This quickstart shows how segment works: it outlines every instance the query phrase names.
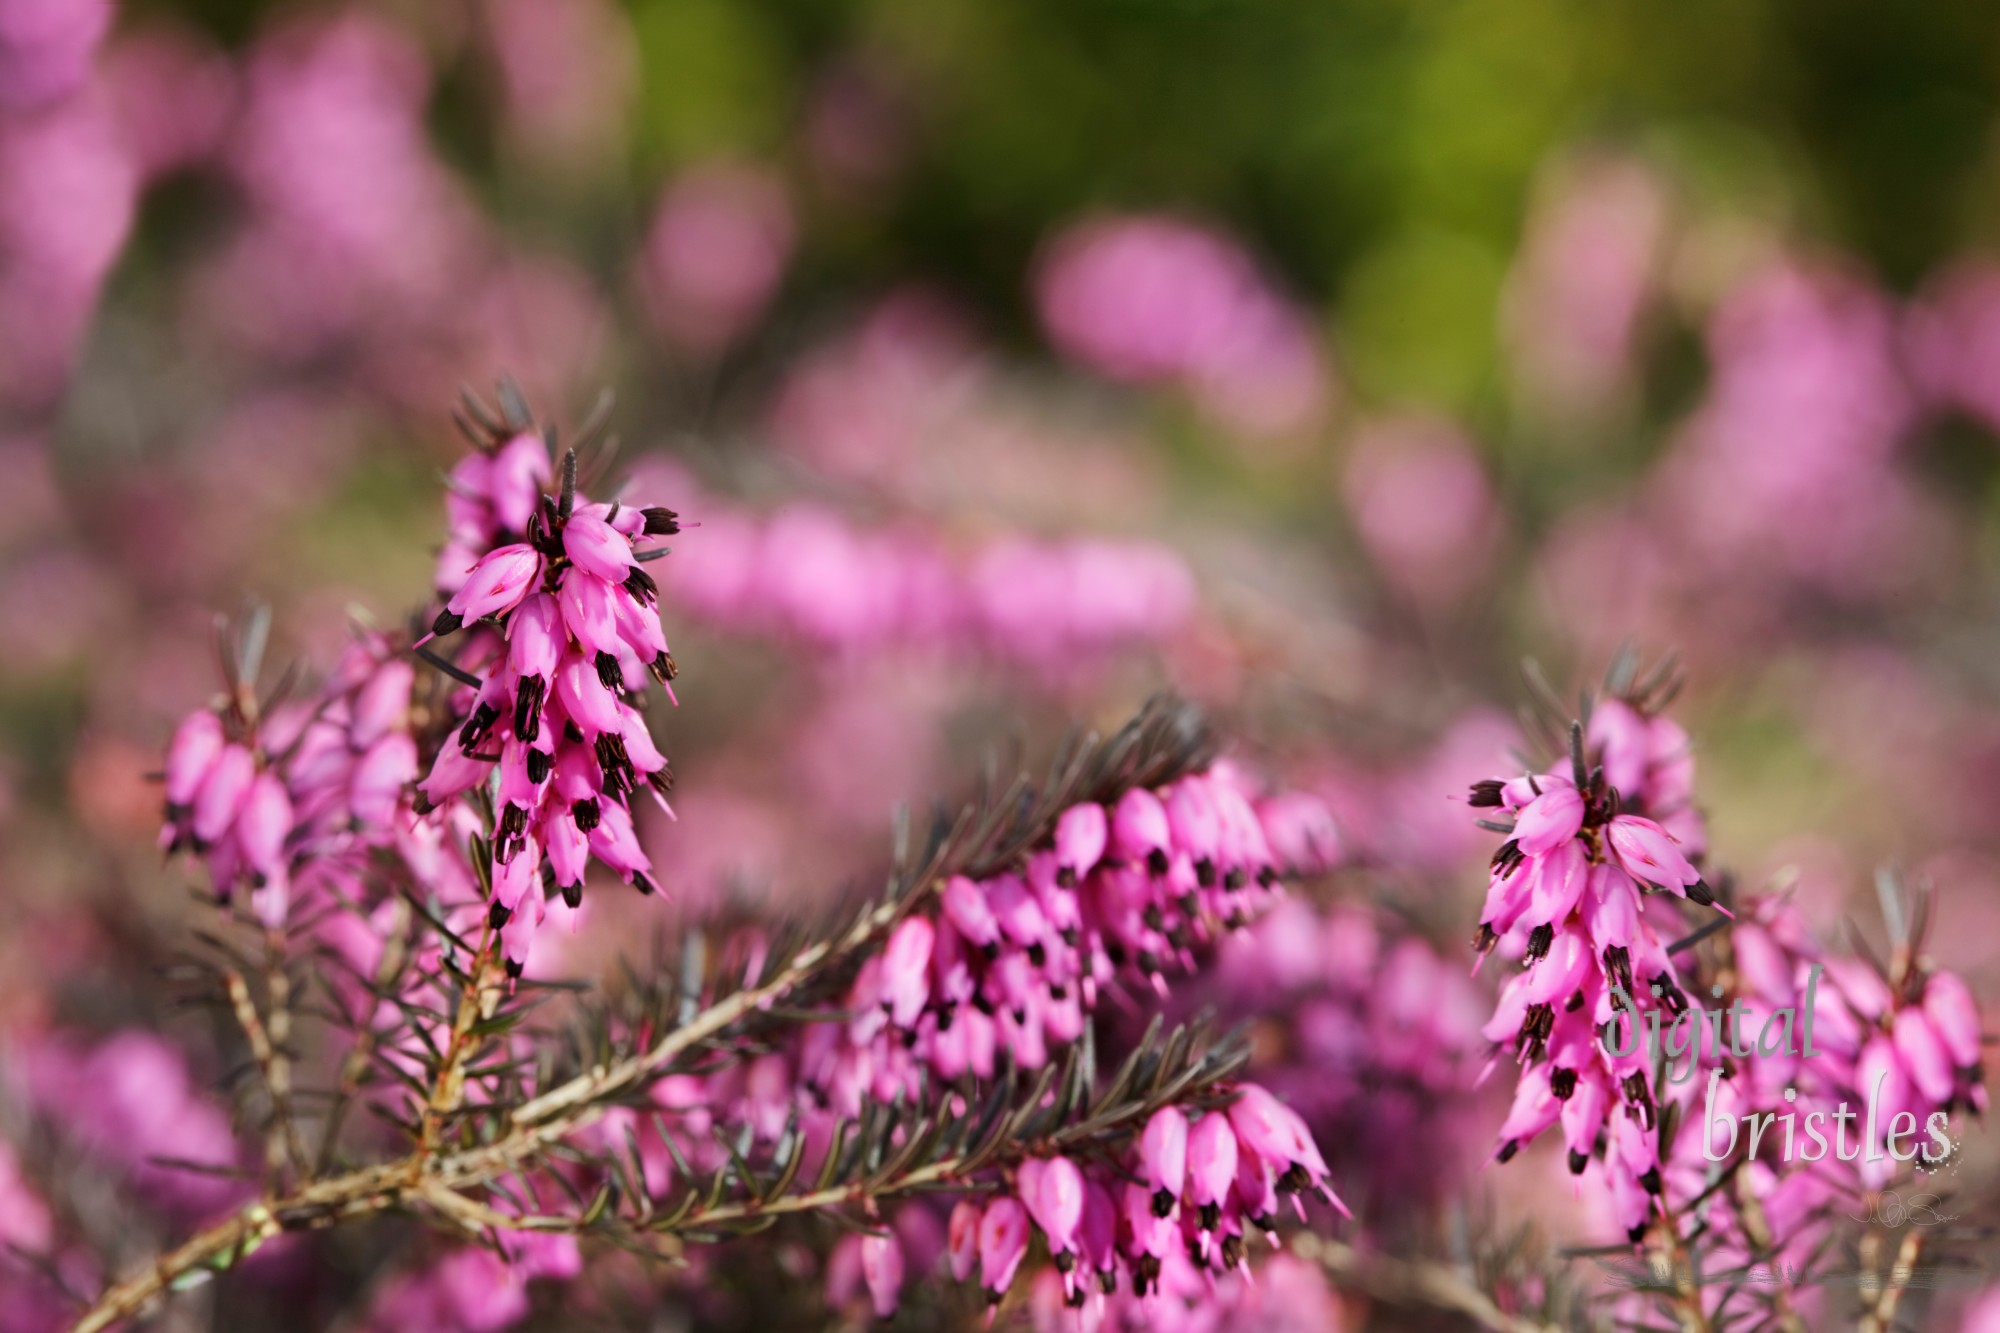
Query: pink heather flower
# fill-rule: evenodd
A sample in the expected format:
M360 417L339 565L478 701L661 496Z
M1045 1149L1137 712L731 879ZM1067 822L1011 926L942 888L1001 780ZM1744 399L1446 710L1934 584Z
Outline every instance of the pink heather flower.
M1932 1024L1920 1008L1908 1008L1898 1012L1894 1021L1893 1041L1898 1061L1922 1097L1931 1103L1942 1104L1950 1102L1956 1079L1951 1059Z
M1540 856L1574 840L1581 827L1585 809L1584 797L1573 785L1552 787L1525 805L1518 814L1513 835L1521 853L1530 856Z
M1139 1178L1151 1193L1151 1205L1155 1216L1166 1217L1171 1213L1184 1188L1187 1172L1189 1126L1186 1117L1177 1107L1167 1106L1154 1113L1143 1130L1139 1143Z
M1092 801L1068 807L1058 819L1055 838L1059 883L1066 888L1073 888L1104 856L1108 844L1109 822L1103 807Z
M1028 1248L1030 1230L1028 1213L1018 1201L1011 1197L1001 1196L987 1205L980 1223L979 1251L982 1282L990 1303L996 1304L1011 1285Z
M1628 800L1644 798L1652 759L1653 738L1650 724L1625 702L1615 698L1607 698L1594 702L1585 742L1600 753L1607 784Z
M500 547L482 557L450 599L432 627L432 634L450 634L466 622L501 616L515 608L535 587L541 576L542 556L526 543Z
M753 167L715 164L693 169L672 183L662 197L646 242L641 279L654 325L675 341L701 352L715 352L746 333L776 294L795 244L795 226L785 188L776 177Z
M194 801L192 830L198 846L215 844L234 824L256 775L255 760L249 750L240 745L231 744L224 747L215 760Z
M1018 1185L1021 1198L1031 1217L1042 1230L1059 1267L1068 1272L1074 1265L1084 1201L1084 1180L1075 1163L1063 1155L1050 1158L1028 1158L1021 1163L1018 1172Z
M1327 1183L1327 1167L1307 1127L1296 1113L1256 1084L1243 1084L1238 1099L1229 1106L1227 1114L1242 1149L1254 1153L1277 1172L1280 1189L1298 1194L1310 1189L1317 1191L1344 1214L1348 1211Z
M966 1196L955 1204L949 1216L947 1248L950 1268L955 1281L968 1281L978 1264L980 1250L983 1213L978 1201Z
M1166 810L1159 797L1145 788L1133 787L1122 796L1114 809L1112 821L1112 845L1115 854L1123 861L1142 866L1156 876L1166 874L1172 834Z
M1196 1122L1189 1135L1187 1189L1190 1200L1196 1205L1201 1228L1204 1233L1215 1231L1220 1223L1222 1207L1236 1181L1239 1162L1238 1145L1233 1128L1225 1115L1210 1111Z
M1941 971L1932 974L1926 981L1922 1001L1923 1010L1957 1069L1961 1071L1977 1068L1981 1064L1982 1041L1980 1020L1975 1002L1964 982L1954 973Z
M601 517L584 512L574 513L563 529L563 543L565 552L578 568L612 584L622 583L635 563L629 538L615 529Z
M880 1000L896 1027L913 1028L929 999L928 969L935 942L936 931L930 920L914 915L898 926L881 952Z
M1713 900L1703 885L1690 894L1688 890L1702 884L1701 876L1680 851L1677 841L1654 821L1637 816L1620 814L1605 825L1606 842L1623 866L1635 879L1657 885L1682 896L1692 896L1705 904Z
M165 767L166 817L170 824L185 816L226 744L221 718L205 708L189 714L176 729L168 750Z
M876 1316L884 1321L894 1315L899 1305L900 1291L904 1278L904 1259L902 1247L892 1233L872 1233L860 1239L861 1266Z
M540 437L532 433L522 433L503 444L488 458L482 489L490 506L492 517L502 531L512 533L524 532L553 476L553 466L548 447Z

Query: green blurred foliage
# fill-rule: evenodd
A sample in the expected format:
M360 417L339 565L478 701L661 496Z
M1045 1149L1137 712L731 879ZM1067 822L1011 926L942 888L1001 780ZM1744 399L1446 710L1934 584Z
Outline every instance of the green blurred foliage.
M1806 235L1860 255L1894 284L1914 285L1939 257L2000 229L1995 113L2000 94L2000 20L1989 0L1678 0L885 0L627 0L644 73L629 182L642 196L677 163L717 153L784 158L816 72L838 56L868 53L908 83L917 157L892 199L835 225L808 226L808 272L836 292L911 273L955 287L1025 337L1024 267L1052 225L1095 207L1171 207L1223 220L1253 239L1299 291L1337 310L1351 377L1364 401L1431 400L1477 415L1496 393L1494 300L1534 176L1552 150L1593 139L1632 143L1672 161L1679 176L1740 207L1782 210ZM137 12L177 9L234 45L255 33L271 6L256 0L140 0ZM484 90L447 74L437 109L441 133L463 167L492 167L492 155L461 140L481 120L460 103ZM456 7L394 6L399 14L460 34L478 24L478 0Z

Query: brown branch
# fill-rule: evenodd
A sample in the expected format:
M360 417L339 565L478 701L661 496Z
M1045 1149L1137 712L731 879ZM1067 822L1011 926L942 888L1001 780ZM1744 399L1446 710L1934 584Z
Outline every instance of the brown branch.
M289 1110L289 1059L281 1053L281 1032L266 1024L258 1009L242 972L230 968L225 977L226 988L237 1023L248 1042L270 1105L270 1123L266 1140L266 1175L273 1186L281 1184L287 1160L301 1178L309 1172L309 1159ZM276 995L272 998L274 1019L279 1009ZM282 967L273 967L271 973L282 972ZM282 1030L288 1032L288 1016Z
M1320 1265L1338 1285L1344 1285L1395 1305L1420 1305L1465 1316L1490 1333L1558 1333L1557 1326L1506 1312L1478 1287L1448 1266L1435 1262L1364 1253L1341 1241L1309 1232L1293 1237L1292 1247L1299 1256Z

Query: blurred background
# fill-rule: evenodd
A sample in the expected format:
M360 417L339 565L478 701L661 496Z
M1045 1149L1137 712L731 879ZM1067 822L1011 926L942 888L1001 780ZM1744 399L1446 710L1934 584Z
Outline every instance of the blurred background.
M595 466L693 522L657 572L682 705L662 722L681 818L646 830L676 917L740 906L789 909L866 881L895 805L962 791L991 746L1017 737L1041 755L1070 723L1114 724L1161 686L1207 702L1241 738L1240 757L1324 794L1340 816L1351 869L1326 894L1461 969L1490 842L1449 798L1506 763L1527 655L1567 694L1600 675L1620 643L1682 654L1716 858L1754 886L1787 875L1821 928L1879 939L1871 871L1889 861L1945 891L1933 953L1999 996L2000 581L2000 21L1978 0L1886 6L1853 0L1241 0L525 0L365 4L0 0L0 907L0 1040L85 1049L135 1031L171 1054L229 1136L204 1022L165 1013L152 972L180 943L195 877L157 856L157 757L172 720L215 690L214 616L274 607L272 669L325 670L354 623L394 625L429 594L456 391L512 374L540 413L572 429L608 388L620 452ZM1491 1227L1533 1212L1557 1177L1516 1167ZM584 930L553 966L588 973L618 930Z

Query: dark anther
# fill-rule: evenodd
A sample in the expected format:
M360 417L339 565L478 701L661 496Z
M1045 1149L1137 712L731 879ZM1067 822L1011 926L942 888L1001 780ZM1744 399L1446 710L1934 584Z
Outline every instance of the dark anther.
M1029 946L1027 953L1030 962L1038 968L1044 965L1047 958L1046 949L1039 941Z
M1109 962L1115 967L1121 967L1126 964L1129 954L1123 945L1116 941L1106 941L1103 946L1105 954Z
M1281 1192L1292 1194L1304 1193L1311 1188L1312 1182L1311 1177L1301 1163L1293 1163L1278 1177L1276 1185Z
M1568 1153L1568 1166L1572 1175L1582 1175L1586 1169L1589 1159L1587 1154L1573 1149Z
M1068 994L1067 986L1058 983L1049 985L1049 994L1051 999L1058 1003L1066 1001Z
M1211 858L1203 857L1195 862L1195 870L1198 885L1205 888L1211 887L1216 883L1217 875L1217 869Z
M1502 806L1502 792L1504 784L1495 778L1472 783L1469 805L1478 808L1492 808Z
M1159 973L1161 969L1157 956L1151 950L1143 950L1139 953L1136 961L1141 972L1149 976Z
M983 957L988 961L996 961L1000 953L1000 948L997 940L983 944L980 950Z
M1199 900L1193 892L1181 894L1176 900L1176 906L1183 916L1192 919L1199 915Z
M1635 987L1628 949L1624 946L1611 946L1606 949L1604 955L1605 964L1623 991L1629 996ZM1621 1008L1624 1004L1613 995L1614 1004Z
M1654 1195L1659 1195L1662 1191L1662 1182L1658 1169L1655 1167L1650 1169L1640 1177L1640 1182L1647 1192Z
M506 926L512 915L512 910L495 900L491 905L489 911L489 924L494 930L502 929Z
M1503 879L1511 877L1525 859L1516 840L1510 839L1501 845L1492 858L1490 864L1491 868L1501 872Z
M978 1011L988 1017L992 1017L996 1012L996 1007L992 1000L983 991L974 993L971 1002Z
M663 684L671 681L677 677L677 666L671 654L663 651L657 655L648 665L648 669L655 678Z
M1568 1100L1574 1093L1577 1083L1577 1074L1575 1070L1566 1068L1558 1068L1550 1075L1550 1088L1553 1095L1560 1100Z
M1243 1261L1243 1243L1241 1237L1231 1234L1222 1241L1221 1254L1225 1266L1229 1268L1239 1267Z
M645 521L644 530L647 535L676 535L680 530L677 512L658 506L645 508L641 511Z
M1056 885L1065 889L1074 889L1077 884L1077 878L1073 868L1066 865L1058 868L1055 878Z
M1275 868L1269 865L1265 865L1258 870L1256 877L1260 886L1268 888L1277 882L1279 875Z
M1530 933L1527 949L1527 957L1531 960L1539 960L1546 956L1552 947L1554 931L1552 925L1544 924L1534 928Z
M609 691L616 691L622 687L623 675L616 657L608 653L600 652L595 655L594 665L601 684Z
M1660 997L1665 1007L1671 1012L1677 1015L1685 1011L1689 1005L1685 995L1674 982L1670 975L1664 972L1654 978L1651 985L1659 990Z
M1147 854L1147 865L1150 873L1155 877L1165 875L1169 867L1169 861L1166 853L1163 849L1155 848Z
M586 798L576 801L572 806L572 816L579 830L585 833L589 833L598 827L600 820L600 811L597 798Z
M1686 886L1686 892L1688 897L1697 904L1703 906L1712 906L1715 902L1714 894L1708 885L1702 879L1697 879L1693 884Z
M1142 918L1144 925L1149 929L1157 932L1165 930L1165 923L1164 914L1158 904L1149 904L1144 910Z
M526 769L531 782L538 785L547 780L551 772L553 760L549 753L540 750L529 748L526 757Z
M936 1029L940 1034L949 1032L955 1020L956 1008L955 1004L947 1002L938 1007L937 1012Z
M565 738L573 743L582 744L586 739L584 734L575 721L566 719L564 726L564 732Z
M498 710L483 702L478 704L459 733L459 742L463 751L471 753L487 735L499 715Z
M635 871L633 877L633 886L643 895L654 895L657 891L657 885L645 872Z
M1075 1257L1073 1252L1066 1250L1056 1254L1053 1261L1058 1271L1067 1274L1074 1269Z
M1642 1241L1650 1225L1644 1221L1628 1229L1628 1241L1636 1246Z
M1490 951L1498 941L1498 935L1489 923L1481 923L1477 930L1473 939L1473 947L1476 952L1483 953Z
M1218 1227L1220 1219L1220 1206L1216 1203L1206 1203L1199 1206L1199 1220L1202 1231L1213 1231Z
M1223 882L1226 889L1231 890L1241 890L1248 882L1248 874L1240 867L1233 867L1225 874Z
M1077 948L1080 942L1080 932L1077 927L1069 926L1063 928L1059 934L1065 945L1071 948Z
M524 965L510 958L505 961L505 972L511 978L519 979L524 971Z
M582 901L583 886L581 880L562 886L560 891L564 903L572 909L579 908Z
M499 831L504 841L512 841L523 836L525 832L528 814L524 807L509 802L502 812L499 824Z
M459 614L445 609L432 622L432 634L439 636L450 635L463 625L463 619Z
M1503 1164L1509 1162L1518 1153L1520 1145L1517 1140L1510 1139L1501 1146L1497 1154L1497 1160Z
M517 738L525 743L534 741L539 734L540 714L545 696L546 684L539 676L531 676L522 680L517 689L514 719L514 727Z
M1156 1190L1152 1197L1151 1204L1153 1215L1157 1218L1166 1218L1173 1212L1176 1196L1172 1191L1163 1187Z
M1098 1283L1101 1292L1107 1295L1114 1293L1117 1287L1117 1275L1115 1269L1108 1269L1098 1272Z
M629 570L623 585L634 598L650 604L657 600L657 583L640 567L635 565Z

